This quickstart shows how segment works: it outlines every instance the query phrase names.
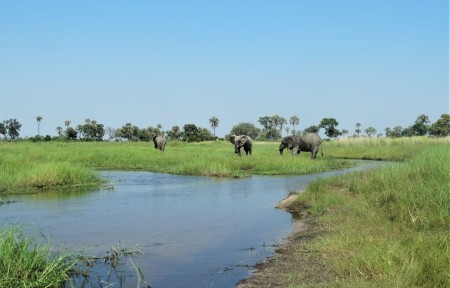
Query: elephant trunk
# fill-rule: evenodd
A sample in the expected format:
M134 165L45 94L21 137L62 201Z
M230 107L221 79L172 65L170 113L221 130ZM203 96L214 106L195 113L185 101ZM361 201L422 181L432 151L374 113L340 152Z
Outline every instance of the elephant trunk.
M285 149L281 148L279 149L280 155L283 155L283 150Z

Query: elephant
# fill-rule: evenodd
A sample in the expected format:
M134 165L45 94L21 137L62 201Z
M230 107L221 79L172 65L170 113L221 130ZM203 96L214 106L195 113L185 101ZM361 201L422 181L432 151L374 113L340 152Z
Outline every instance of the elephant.
M245 151L246 155L252 155L252 140L249 136L245 135L241 135L237 136L238 135L232 135L230 138L230 142L234 145L235 149L235 154L238 154L240 157L242 148Z
M292 150L292 155L296 156L300 154L300 151L304 151L311 152L311 159L315 159L321 145L321 140L320 136L315 133L309 133L305 135L298 135L288 136L283 139L279 147L280 155L282 155L285 148ZM322 158L323 156L323 149L322 151Z
M166 143L166 139L162 136L155 135L153 138L154 146L155 149L159 149L160 151L164 152Z

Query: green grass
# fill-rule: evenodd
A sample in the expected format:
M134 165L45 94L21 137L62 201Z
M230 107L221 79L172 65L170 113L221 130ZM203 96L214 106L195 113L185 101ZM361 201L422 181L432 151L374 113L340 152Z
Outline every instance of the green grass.
M31 143L27 142L9 143L0 143L0 171L0 193L8 193L35 192L48 189L98 186L101 182L95 170L141 170L164 173L221 177L246 177L252 174L269 175L287 175L313 173L341 168L350 165L344 160L336 160L329 157L318 159L314 161L309 159L310 153L305 153L299 157L293 157L288 153L280 158L277 148L279 143L255 143L253 156L236 157L232 144L218 141L214 142L191 143L169 142L163 154L148 143L131 142L127 143L92 142L62 143Z
M95 170L141 170L164 173L221 177L246 177L253 174L266 175L293 175L315 173L346 167L351 164L343 159L378 159L400 161L409 159L421 151L424 147L450 144L450 138L440 138L414 137L416 138L386 139L348 139L323 143L324 158L319 156L315 161L309 160L310 154L302 152L299 157L292 157L289 150L283 157L279 155L278 149L279 142L255 142L253 149L253 156L236 157L232 144L225 141L193 143L169 142L163 154L149 143L137 142L118 143L104 142L54 142L46 143L18 142L14 143L0 142L0 194L13 193L31 193L51 189L75 189L99 187L102 182Z
M322 236L310 243L308 249L316 252L334 274L325 286L340 287L448 287L450 274L449 247L450 223L449 219L450 175L450 145L436 146L431 145L419 152L410 160L404 163L400 163L377 170L352 174L332 179L321 180L309 185L291 209L296 210L295 206L305 207L304 202L310 206L309 211L317 221L317 226L321 232ZM302 275L293 275L288 276L294 279ZM295 288L295 280L288 285Z
M22 235L21 227L1 227L0 232L0 287L64 287L65 283L70 283L70 279L75 272L74 268L78 261L71 252L53 252L49 246L44 246L38 245L34 238L27 237Z

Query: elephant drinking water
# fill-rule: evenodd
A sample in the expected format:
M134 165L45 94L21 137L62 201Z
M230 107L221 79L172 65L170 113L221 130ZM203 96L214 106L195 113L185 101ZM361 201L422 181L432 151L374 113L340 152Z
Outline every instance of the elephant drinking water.
M288 136L283 139L279 147L280 155L282 155L285 148L292 150L292 155L296 156L302 151L311 152L311 159L315 159L321 145L321 140L320 136L315 133L309 133L305 135L298 135ZM323 151L322 156L323 158Z

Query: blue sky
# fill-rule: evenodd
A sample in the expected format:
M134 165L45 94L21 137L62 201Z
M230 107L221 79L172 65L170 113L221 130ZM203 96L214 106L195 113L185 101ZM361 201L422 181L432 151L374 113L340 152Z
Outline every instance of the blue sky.
M380 134L387 127L412 125L419 114L427 114L433 123L444 113L449 113L449 4L447 0L369 0L227 1L26 1L0 0L0 121L15 118L22 123L21 136L33 136L37 134L36 116L42 116L41 135L56 135L56 126L64 127L64 121L69 119L74 127L88 118L115 129L129 122L141 128L161 124L166 131L175 125L193 124L208 129L211 116L219 117L218 136L224 136L239 122L251 122L259 127L258 118L277 114L286 118L296 115L300 118L300 129L318 124L322 118L335 118L339 123L338 129L348 129L352 134L358 121L364 129L372 125Z

